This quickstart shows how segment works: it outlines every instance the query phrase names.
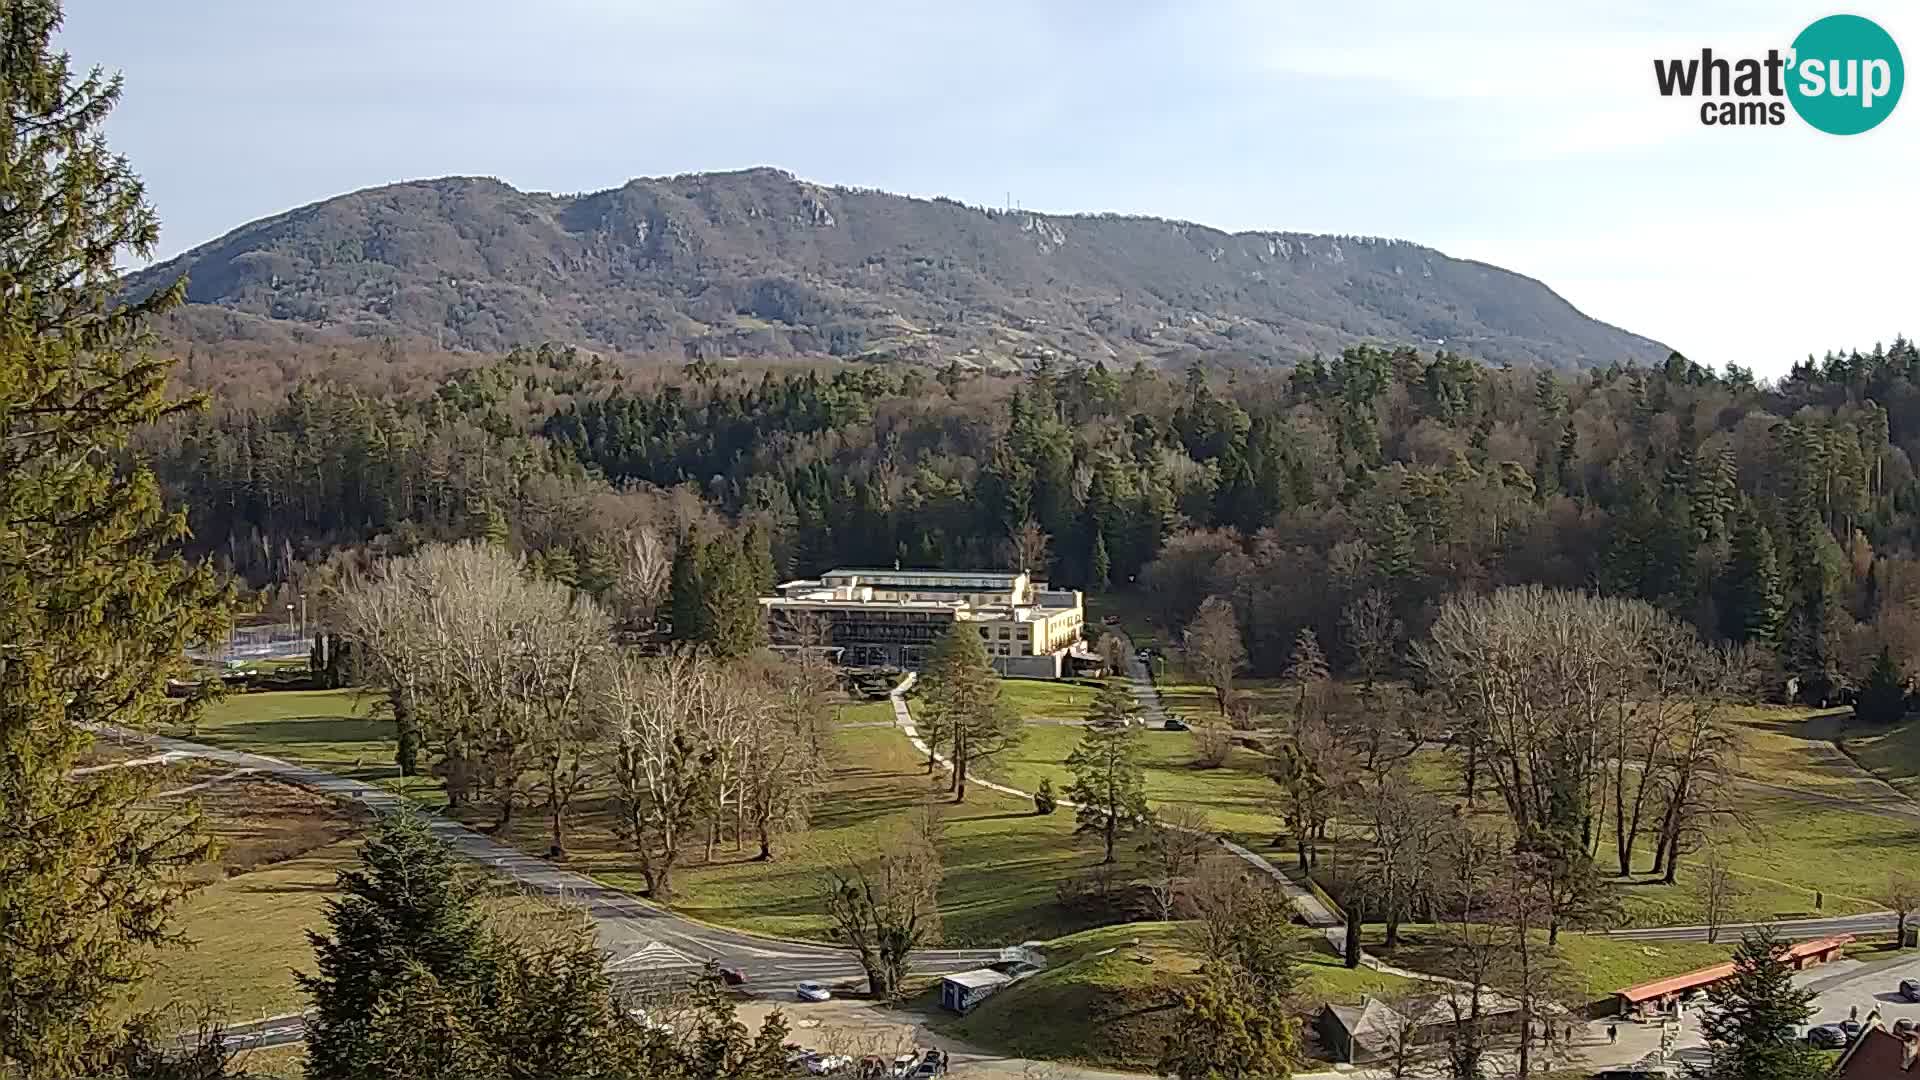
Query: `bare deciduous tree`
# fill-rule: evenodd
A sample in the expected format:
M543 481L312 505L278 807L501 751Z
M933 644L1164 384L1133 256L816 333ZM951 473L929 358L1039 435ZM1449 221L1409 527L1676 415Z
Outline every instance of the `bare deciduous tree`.
M1720 843L1710 839L1706 846L1702 869L1701 889L1708 944L1717 942L1722 924L1727 921L1743 890L1727 865Z
M1896 915L1896 943L1899 948L1906 948L1906 932L1911 916L1920 906L1920 881L1905 873L1897 872L1889 875L1887 884L1879 899Z
M550 828L550 855L564 855L566 818L577 795L597 780L595 765L606 730L604 713L591 698L596 669L607 661L610 627L606 616L584 595L566 599L564 587L540 581L529 586L547 594L546 603L532 608L519 628L519 650L515 687L516 704L526 710L524 725L531 754L537 765L536 792L541 796Z
M1348 605L1342 613L1342 629L1346 642L1354 657L1354 669L1362 678L1364 688L1371 692L1376 678L1390 667L1400 638L1404 631L1403 623L1394 616L1391 602L1385 593L1378 589L1370 589Z
M1327 661L1312 628L1304 627L1298 632L1285 676L1298 684L1300 693L1295 715L1305 720L1311 714L1317 716L1328 686L1329 672Z
M673 551L665 533L652 525L637 525L622 532L616 550L619 568L610 594L616 617L622 624L639 628L652 627L668 594Z
M363 576L348 577L330 593L331 608L341 632L354 643L354 656L363 679L383 688L396 725L398 740L396 759L403 776L417 773L422 705L423 682L430 642L425 631L424 603L401 560L383 560Z
M840 938L856 952L867 974L870 992L883 1000L897 1000L908 972L911 951L938 940L941 923L936 896L942 872L938 851L922 830L908 829L881 843L877 853L847 853L824 881L822 900Z
M1246 654L1231 604L1224 597L1210 596L1202 603L1192 623L1187 627L1184 637L1186 658L1189 664L1214 691L1218 708L1223 716L1235 675L1246 662Z
M494 546L467 543L427 546L415 554L381 563L369 575L346 582L331 599L363 659L368 675L384 685L399 722L403 771L421 748L434 752L454 806L489 793L497 805L499 827L508 825L529 774L551 827L553 851L564 851L565 818L577 793L592 781L590 766L601 731L587 694L590 672L608 648L608 620L595 604L562 585L527 575L520 559Z
M652 660L629 655L621 657L602 688L602 702L613 737L613 771L620 814L620 831L635 849L650 896L664 900L672 897L672 874L703 803L705 773L710 761L693 736L703 714L715 709L724 681L716 663L703 657L681 656Z
M1173 919L1175 901L1180 888L1194 872L1207 852L1213 848L1215 841L1211 826L1203 810L1188 804L1176 804L1150 821L1140 844L1149 872L1149 887L1153 894L1162 920Z
M1432 910L1433 871L1450 817L1440 800L1421 790L1400 767L1364 777L1353 800L1355 815L1367 825L1369 842L1368 861L1361 875L1360 888L1371 897L1370 909L1384 920L1386 931L1383 947L1390 950L1398 945L1402 922L1425 910Z
M1192 895L1197 917L1190 928L1205 962L1239 979L1253 992L1254 1000L1275 1006L1292 998L1299 981L1298 956L1305 951L1305 932L1293 922L1293 907L1275 883L1236 858L1224 856L1203 863L1193 880Z
M774 858L774 837L805 827L823 763L827 738L827 697L836 682L833 671L817 652L803 652L769 670L766 678L773 707L760 713L760 721L752 735L742 766L742 801L746 818L757 836L761 861Z
M1621 696L1644 688L1641 640L1672 621L1641 602L1597 597L1530 586L1450 599L1434 623L1429 640L1416 646L1415 657L1452 711L1456 732L1471 732L1473 753L1487 755L1486 770L1504 799L1521 847L1550 857L1555 873L1548 933L1554 941L1562 924L1593 913L1606 892L1592 864L1599 838L1598 814L1609 769L1622 770L1617 744L1635 745L1635 739L1619 735L1623 722ZM1659 845L1670 863L1725 807L1711 796L1731 740L1710 700L1687 712L1694 729L1672 738L1664 763L1667 799Z
M1233 730L1224 724L1216 722L1195 724L1192 732L1195 751L1194 766L1204 769L1216 769L1225 765L1233 749Z
M1437 928L1440 973L1456 981L1457 986L1444 995L1448 1073L1459 1080L1478 1080L1486 1075L1485 1059L1492 1048L1492 1015L1496 1001L1491 987L1502 978L1511 945L1511 929L1500 916L1496 896L1501 853L1499 840L1479 835L1471 828L1459 823L1448 831L1443 842L1442 883L1444 917Z
M1042 576L1046 574L1051 538L1037 521L1027 520L1013 530L1010 539L1015 569Z

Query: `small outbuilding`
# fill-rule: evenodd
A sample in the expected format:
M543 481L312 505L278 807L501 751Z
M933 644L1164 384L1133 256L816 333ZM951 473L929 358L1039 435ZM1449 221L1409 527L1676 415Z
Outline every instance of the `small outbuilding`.
M1329 1058L1337 1063L1370 1064L1389 1056L1406 1022L1399 1013L1375 998L1366 997L1361 1005L1325 1004L1316 1020L1316 1030Z
M943 977L941 988L941 1005L954 1013L964 1013L1005 986L1016 980L1014 975L989 968L980 968Z
M1328 1059L1338 1063L1366 1065L1403 1056L1420 1056L1430 1053L1433 1046L1443 1043L1458 1018L1473 1007L1468 994L1461 989L1450 989L1400 999L1398 1009L1370 996L1357 1005L1326 1003L1315 1017L1315 1030ZM1521 1012L1519 1001L1485 990L1477 1003L1485 1031L1511 1037L1518 1031ZM1535 1038L1544 1033L1544 1025L1564 1022L1564 1009L1544 1003L1537 1005L1533 1019Z

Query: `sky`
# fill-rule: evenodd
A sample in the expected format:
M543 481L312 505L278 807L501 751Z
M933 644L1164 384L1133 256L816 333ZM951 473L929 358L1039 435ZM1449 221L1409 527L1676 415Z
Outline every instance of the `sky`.
M917 0L541 0L343 0L301 5L250 0L74 0L61 41L77 62L124 72L126 94L107 135L143 176L164 223L161 258L188 249L254 219L356 189L445 174L492 175L525 190L592 192L645 176L772 165L813 181L1049 211L1146 213L1230 229L1322 232L1402 238L1540 278L1586 313L1662 341L1699 362L1781 374L1796 358L1920 333L1911 254L1920 244L1920 90L1869 134L1827 136L1791 117L1783 127L1705 128L1696 103L1657 95L1653 58L1783 51L1809 22L1841 10L1875 19L1920 63L1920 5L1890 0L1839 9L1793 2L1410 0L1221 0L922 3Z

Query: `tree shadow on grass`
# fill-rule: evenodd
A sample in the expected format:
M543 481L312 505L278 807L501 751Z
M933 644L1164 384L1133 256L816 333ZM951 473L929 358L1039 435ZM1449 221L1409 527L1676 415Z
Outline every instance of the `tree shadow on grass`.
M336 891L337 886L333 881L322 883L295 883L287 882L265 883L241 883L237 891L244 893L258 895L287 895L321 893L330 893Z

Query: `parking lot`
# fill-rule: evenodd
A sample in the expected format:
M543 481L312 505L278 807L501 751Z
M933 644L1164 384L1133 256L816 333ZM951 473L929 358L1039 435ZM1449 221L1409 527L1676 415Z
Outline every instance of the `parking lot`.
M1863 1023L1876 1008L1887 1028L1903 1017L1920 1024L1920 1003L1907 1002L1896 990L1902 979L1920 980L1920 949L1900 953L1872 954L1866 959L1846 959L1795 973L1794 983L1819 994L1808 1027L1839 1022L1855 1017ZM1624 1064L1651 1059L1660 1042L1659 1025L1620 1022L1618 1045L1605 1044L1603 1039L1589 1041L1584 1060L1592 1066ZM1679 1062L1704 1064L1704 1042L1700 1029L1699 1003L1684 1007L1673 1058ZM1603 1020L1589 1026L1603 1031L1608 1022Z
M1891 1027L1898 1018L1909 1018L1920 1024L1920 1003L1907 1002L1896 991L1902 979L1920 980L1920 950L1903 953L1889 954L1889 958L1865 961L1848 960L1801 973L1795 983L1818 991L1817 1011L1812 1022L1816 1024L1837 1022L1848 1018L1851 1010L1857 1009L1858 1018L1863 1021L1874 1009L1878 1009L1886 1025Z

